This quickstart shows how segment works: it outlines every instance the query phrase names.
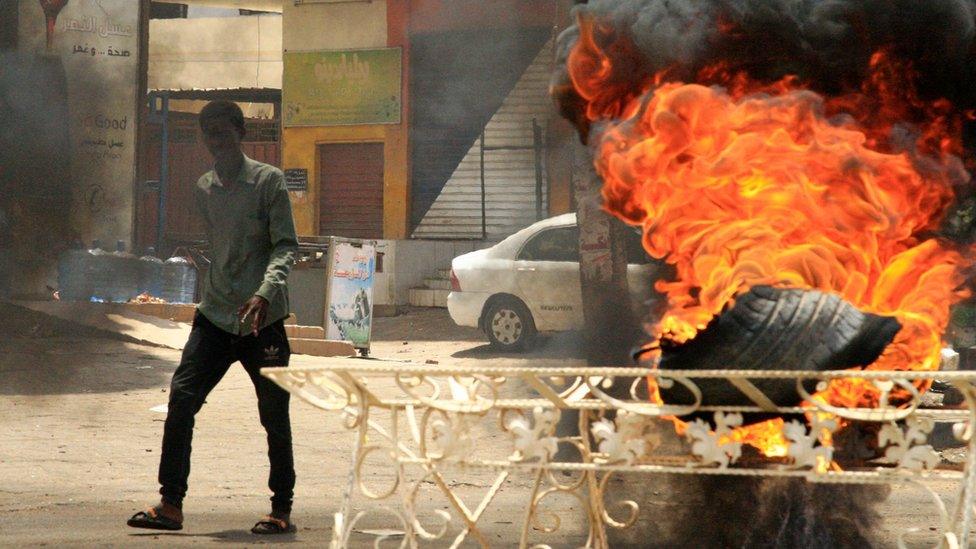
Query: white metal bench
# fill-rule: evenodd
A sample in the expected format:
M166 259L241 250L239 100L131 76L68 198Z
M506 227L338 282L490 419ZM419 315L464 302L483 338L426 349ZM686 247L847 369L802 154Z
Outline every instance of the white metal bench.
M456 367L351 359L327 359L322 366L263 369L262 373L300 398L321 409L343 414L346 427L356 432L349 483L334 522L332 547L346 547L354 528L370 509L352 510L352 495L364 496L393 518L393 526L380 534L403 536L401 547L414 547L426 541L457 548L469 536L483 546L491 545L478 522L512 473L526 473L533 479L517 541L519 547L548 547L536 538L552 532L554 526L541 524L546 498L555 492L577 498L586 511L586 537L577 543L589 547L607 547L607 528L626 528L635 523L640 509L634 501L607 503L609 479L617 473L799 477L809 482L871 484L908 483L926 487L941 518L940 543L946 547L968 547L974 510L976 442L972 432L976 415L976 372L803 372L769 371L660 371L643 368L588 368ZM835 418L878 423L884 457L868 466L839 470L822 467L831 460L833 449L822 441L829 423L806 407L777 407L755 387L755 379L794 379L798 393L809 398L803 383L846 378L868 379L886 395L900 388L911 401L869 409L817 407ZM794 422L787 456L777 464L741 459L741 444L722 437L749 413L775 412ZM448 465L492 471L494 481L477 506L470 509L440 473ZM952 422L957 436L969 446L963 470L944 469L925 438L936 422ZM713 426L699 420L689 424L690 453L665 453L654 434L665 416L704 415L713 419ZM939 378L961 390L966 404L959 409L922 409L920 395L911 382ZM637 389L649 375L662 384L681 384L697 401L686 406L657 406L638 396ZM419 482L436 485L450 503L451 512L434 511L443 523L438 530L425 529L417 515ZM753 402L748 406L710 406L703 402L696 380L724 378ZM472 426L490 420L511 444L501 455L485 456L472 446ZM363 463L384 456L393 468L393 486L381 491L369 489ZM579 436L557 437L555 429L562 411L579 410ZM952 511L926 483L926 481L955 481L958 493ZM579 460L552 461L558 444L570 444L579 450ZM615 398L607 388L623 382L630 390L627 398ZM462 527L453 539L447 539L448 521L460 519ZM417 468L420 480L407 480L406 468ZM559 480L554 472L571 472L573 480ZM610 514L619 506L627 511L623 518ZM538 395L519 398L529 387ZM383 396L375 388L384 382L387 386Z

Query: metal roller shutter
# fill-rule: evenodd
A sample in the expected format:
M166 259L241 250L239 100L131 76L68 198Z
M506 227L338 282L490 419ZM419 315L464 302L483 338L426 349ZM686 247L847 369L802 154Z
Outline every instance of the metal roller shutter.
M436 239L466 238L499 240L538 220L540 212L548 212L544 136L541 130L546 127L553 110L548 93L549 78L552 72L552 42L541 49L483 128L484 148L479 137L462 158L414 230L412 237ZM484 178L484 221L482 217L482 178ZM536 131L541 132L536 143Z
M482 237L480 175L472 196L449 200L458 206L437 204L436 211L430 211L445 192L452 194L455 190L446 188L456 171L469 172L461 177L470 177L471 165L480 174L477 154L472 155L472 146L477 147L482 132L551 35L550 27L524 27L520 28L485 28L414 34L410 35L410 119L412 223L415 229L414 238L461 238ZM551 110L547 94L548 74L545 74L540 100ZM491 134L486 140L488 145L505 144ZM525 116L528 122L531 145L531 116ZM463 185L462 193L472 190ZM495 162L496 158L487 158L486 162Z
M350 143L346 144L324 144L318 146L320 196L319 234L325 236L341 236L355 238L383 238L383 199L384 145L380 143Z

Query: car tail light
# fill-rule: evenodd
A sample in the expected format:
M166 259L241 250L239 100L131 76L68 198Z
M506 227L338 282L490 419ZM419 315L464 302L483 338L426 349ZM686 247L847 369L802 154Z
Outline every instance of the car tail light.
M458 278L452 268L450 275L451 287L452 291L458 292L462 291L460 283Z

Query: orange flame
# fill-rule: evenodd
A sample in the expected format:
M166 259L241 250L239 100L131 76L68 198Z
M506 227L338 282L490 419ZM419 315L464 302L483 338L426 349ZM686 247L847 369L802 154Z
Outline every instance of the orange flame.
M783 433L784 419L777 418L763 422L734 429L728 439L733 441L748 444L762 450L767 457L786 457L789 443Z
M864 311L897 317L903 328L869 370L936 370L951 305L966 296L960 288L967 260L949 244L930 236L954 198L953 185L961 178L961 121L947 101L924 102L915 95L910 70L880 51L871 61L871 74L861 92L827 99L808 89L794 76L772 83L758 83L719 64L699 71L697 81L715 84L664 82L666 75L636 76L633 48L592 22L580 21L581 35L567 62L572 82L585 103L588 120L603 123L595 147L595 164L605 183L603 193L607 210L629 223L643 225L647 252L674 265L677 275L673 281L659 281L655 288L667 296L668 308L651 335L680 344L689 340L752 286L763 284L814 289L837 294ZM880 392L866 380L835 381L815 397L838 407L876 406ZM781 419L737 429L732 437L774 455L786 455ZM895 125L910 122L919 131L900 143L892 136L909 134ZM615 52L624 52L623 68L616 66Z

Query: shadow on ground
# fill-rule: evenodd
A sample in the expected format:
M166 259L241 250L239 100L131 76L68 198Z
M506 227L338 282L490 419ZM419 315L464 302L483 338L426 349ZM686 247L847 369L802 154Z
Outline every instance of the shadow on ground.
M582 337L579 332L561 332L552 334L539 335L533 347L526 351L518 353L501 352L486 343L475 347L456 352L451 355L453 358L480 359L488 360L501 358L522 359L578 359L585 358Z
M178 362L179 351L138 345L104 337L99 331L0 302L0 395L28 395L106 393L155 387L166 384Z
M457 326L451 319L446 309L438 308L407 308L399 316L374 318L371 337L373 341L400 341L409 342L432 341L485 341L484 334L477 328Z
M179 532L151 531L147 530L130 534L130 537L140 539L162 539L168 542L177 543L181 540L186 541L191 538L205 538L209 541L217 543L230 543L240 545L267 544L291 544L299 542L295 534L286 534L264 535L259 537L247 530L226 530L208 533L198 533L194 534Z

